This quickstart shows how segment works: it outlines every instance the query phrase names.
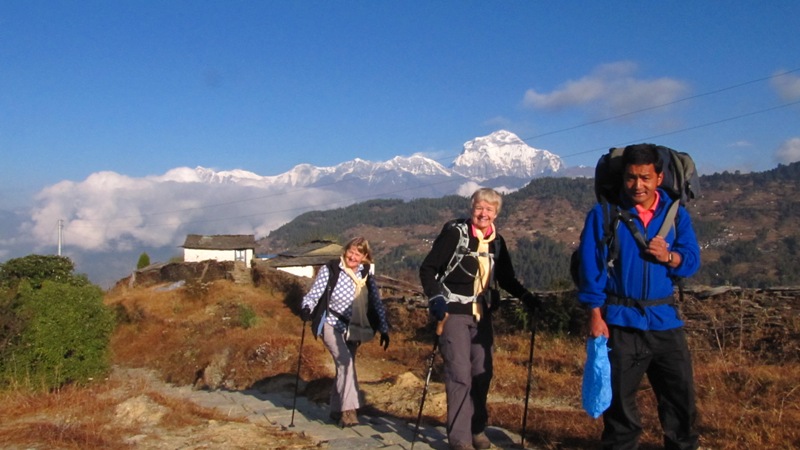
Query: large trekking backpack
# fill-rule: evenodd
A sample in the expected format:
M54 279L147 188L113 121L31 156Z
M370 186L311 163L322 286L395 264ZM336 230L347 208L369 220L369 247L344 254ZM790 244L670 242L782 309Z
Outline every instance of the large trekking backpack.
M656 148L662 161L662 171L664 178L660 187L674 200L678 200L682 204L686 204L700 195L699 179L694 162L689 154L663 146L651 144L636 144L632 146L612 148L598 160L595 170L595 194L599 202L606 201L616 204L620 196L620 191L624 169L622 165L622 156L626 148L641 146L652 146Z
M694 162L690 155L667 147L651 144L637 144L625 147L612 148L598 160L595 170L595 193L597 200L603 207L603 244L609 247L607 266L612 268L618 256L618 245L616 235L620 222L630 230L639 246L644 249L648 243L639 231L630 214L619 206L624 169L622 161L622 156L626 148L637 146L651 146L655 147L662 162L662 173L664 177L660 186L674 201L658 233L659 236L666 236L673 226L679 206L697 198L700 192L699 179ZM574 284L579 287L579 273L580 259L576 249L571 256L570 271Z

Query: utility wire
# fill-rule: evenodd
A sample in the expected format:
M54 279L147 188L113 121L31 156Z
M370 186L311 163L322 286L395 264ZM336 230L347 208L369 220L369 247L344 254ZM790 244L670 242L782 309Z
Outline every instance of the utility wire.
M718 89L668 102L562 128L521 139L525 142L552 135L618 119L692 100L724 92L798 72L800 67L768 76L743 82ZM281 192L189 208L165 210L150 213L116 217L112 220L138 219L178 213L205 210L218 207L225 207L243 203L251 203L303 192L312 188L305 186ZM800 104L799 100L755 111L745 113L644 138L632 140L616 146L621 146L708 127ZM329 202L326 206L345 206L355 202L369 200L418 189L428 189L435 186L453 182L453 180L442 181L379 193L374 193L337 202ZM302 206L251 214L182 222L182 224L208 223L264 216L307 210L313 206ZM608 150L609 145L558 156L562 159ZM344 183L351 180L335 180L330 182L313 186L314 189L324 189ZM72 225L69 228L97 228L87 224L96 221L83 219L82 223L88 226ZM115 229L128 228L121 225L117 227L109 226L108 219L98 219L106 228ZM172 224L149 223L147 227L162 228L171 228ZM452 161L454 155L448 155L434 161L441 164L446 161Z
M525 141L531 140L580 128L605 122L637 114L669 106L686 101L720 93L764 81L788 75L792 73L800 71L800 67L768 76L740 83L715 90L691 96L660 104L635 110L620 114L582 123L572 126L543 133L523 139Z
M618 144L615 146L624 146L634 143L647 141L658 138L712 126L800 104L800 100L762 109L753 111L660 134L637 139ZM129 218L138 218L207 209L214 207L228 206L241 203L248 203L276 197L283 197L288 194L300 192L312 189L309 187L300 187L291 190L238 200L197 207L143 214L135 216L119 217L113 220L121 220ZM435 186L455 182L449 179L442 181L379 193L373 193L359 197L350 197L346 200L330 202L326 206L346 206L355 202L381 198L393 194L420 189L428 189ZM266 212L210 219L200 219L181 223L186 224L209 223L273 215L283 213L308 210L312 206L302 206L276 210L271 210ZM604 146L569 154L560 158L565 158L608 150L609 146ZM346 182L351 180L339 180L321 185L315 185L313 189L321 189ZM106 227L113 229L108 223L107 219L103 219L103 223ZM146 225L150 227L161 227L156 223ZM171 228L171 224L162 224L163 227ZM84 224L93 220L82 220ZM91 225L82 228L93 228Z

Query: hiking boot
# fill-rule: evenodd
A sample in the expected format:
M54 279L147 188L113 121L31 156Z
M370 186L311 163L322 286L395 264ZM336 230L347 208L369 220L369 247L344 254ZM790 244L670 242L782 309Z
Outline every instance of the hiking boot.
M357 417L356 410L348 410L342 412L339 424L342 428L354 426L360 424Z
M490 441L484 432L473 435L473 445L475 449L490 449L492 445Z
M464 443L457 443L453 444L450 444L449 447L450 450L475 450L475 449L472 445Z

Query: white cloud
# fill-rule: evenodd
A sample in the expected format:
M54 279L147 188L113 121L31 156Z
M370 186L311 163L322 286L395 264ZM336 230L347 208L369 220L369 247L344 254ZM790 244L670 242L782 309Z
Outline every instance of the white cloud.
M771 84L781 98L787 101L791 101L800 99L800 77L792 74L780 74L784 72L775 73L776 76L771 79Z
M456 191L456 195L465 197L469 197L478 189L482 187L481 185L473 181L469 181L461 185L460 185Z
M795 137L786 141L780 145L775 154L775 158L778 163L787 164L800 161L800 137Z
M344 199L331 192L307 188L284 192L273 187L240 185L221 182L216 183L201 180L197 170L178 167L160 176L133 178L113 172L94 173L81 182L63 181L46 188L39 193L28 224L30 236L42 247L52 248L58 220L63 220L62 232L64 244L85 251L126 251L142 247L180 246L187 234L254 234L259 238L303 212L341 203Z
M641 79L634 76L638 69L635 63L628 61L621 61L598 66L588 75L576 80L567 81L552 92L542 93L530 88L524 95L523 104L528 107L536 109L557 110L575 107L587 108L593 114L604 116L622 115L646 108L667 104L685 96L689 89L686 83L671 78Z
M456 195L459 195L465 197L471 197L474 192L484 186L472 181L461 184L456 191ZM515 191L518 189L511 188L504 186L501 186L492 188L499 193L504 195Z

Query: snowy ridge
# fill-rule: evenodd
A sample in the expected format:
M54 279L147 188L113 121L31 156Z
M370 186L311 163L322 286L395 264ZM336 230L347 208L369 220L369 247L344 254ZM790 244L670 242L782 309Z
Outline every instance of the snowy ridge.
M540 150L529 146L514 134L505 130L501 130L490 135L477 138L464 144L464 150L455 160L451 167L454 172L477 181L482 181L503 176L529 179L538 176L553 174L564 169L564 164L558 156L545 150Z
M428 191L432 194L443 195L455 192L460 185L467 182L484 183L494 179L503 179L506 188L520 189L534 177L558 174L566 169L560 157L548 151L534 148L528 145L512 132L501 130L487 136L479 137L465 143L462 152L448 168L430 158L417 154L408 157L398 156L383 162L374 162L358 158L330 167L319 167L304 163L296 166L284 173L274 176L261 176L246 170L216 171L198 166L195 170L198 181L211 184L233 184L266 188L283 189L291 187L317 187L324 188L334 182L347 180L354 183L349 189L357 190L367 187L377 193L383 185L387 189L387 195L392 195L392 191L405 188L419 190L424 184L448 179L459 184L439 188L437 192ZM416 193L395 196L405 197L423 195ZM518 180L514 186L508 186L509 180Z

